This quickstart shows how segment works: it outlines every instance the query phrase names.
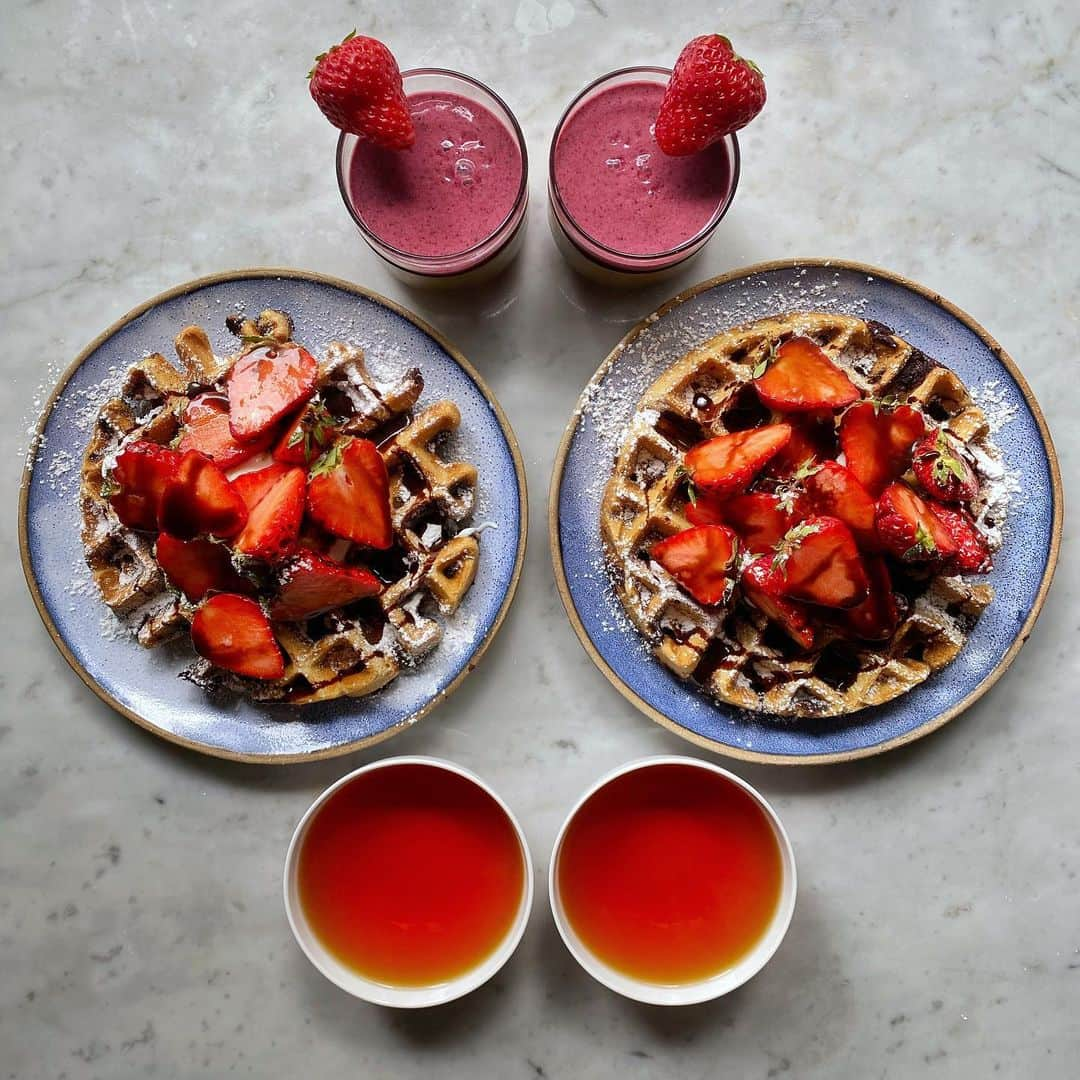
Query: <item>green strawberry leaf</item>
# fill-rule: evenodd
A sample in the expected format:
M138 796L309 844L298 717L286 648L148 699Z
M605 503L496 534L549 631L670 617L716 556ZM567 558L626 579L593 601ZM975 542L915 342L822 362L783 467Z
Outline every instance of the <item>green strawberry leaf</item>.
M915 542L904 554L905 559L913 558L923 553L928 554L934 554L937 550L937 546L931 534L920 522L916 527Z
M241 335L241 341L252 348L257 347L265 347L275 349L281 348L281 342L274 338L259 334L253 335Z
M772 570L783 571L789 558L802 541L821 530L821 523L809 523L803 522L790 529L774 548L775 553L772 563Z
M343 453L345 449L352 440L347 438L337 442L324 454L319 458L311 469L309 479L313 479L331 472L341 466Z

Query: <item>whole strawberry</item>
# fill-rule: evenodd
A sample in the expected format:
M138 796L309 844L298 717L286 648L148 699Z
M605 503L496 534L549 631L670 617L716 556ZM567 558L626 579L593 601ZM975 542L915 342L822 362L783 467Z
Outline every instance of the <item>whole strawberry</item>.
M308 75L311 96L330 123L343 131L366 138L381 146L392 149L406 149L414 143L415 133L398 66L389 49L377 39L356 35L354 30L342 42L317 57L315 66Z
M941 427L927 435L914 445L912 460L912 468L920 484L931 496L945 503L969 504L978 493L978 480L972 467L963 455L956 440Z
M661 103L655 127L655 137L662 151L668 155L679 156L699 152L727 135L744 127L762 110L767 98L763 75L754 63L735 55L729 38L714 34L695 37L680 53Z

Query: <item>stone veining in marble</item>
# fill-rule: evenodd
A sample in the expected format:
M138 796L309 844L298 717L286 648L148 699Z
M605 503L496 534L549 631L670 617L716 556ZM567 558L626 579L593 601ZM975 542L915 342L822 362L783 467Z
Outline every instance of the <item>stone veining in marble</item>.
M685 284L753 261L797 255L836 256L880 264L933 286L985 324L1018 361L1045 408L1070 487L1078 464L1077 381L1068 373L1080 348L1080 266L1074 248L1080 217L1080 17L1065 2L785 0L719 7L691 0L674 8L640 0L410 0L378 6L311 0L297 21L295 5L197 4L131 0L97 4L10 0L0 13L1 251L3 493L10 510L0 540L0 604L6 616L0 675L0 1080L266 1075L546 1078L644 1077L879 1078L1072 1077L1080 1047L1080 846L1073 603L1079 587L1068 519L1061 567L1041 621L1008 676L967 715L919 744L870 761L815 771L736 766L783 815L799 859L801 890L794 923L774 962L739 992L710 1006L666 1013L614 998L580 971L559 942L540 892L523 946L497 979L473 996L432 1013L398 1015L357 1004L315 973L288 936L279 876L290 830L317 791L359 762L394 752L446 755L479 772L507 797L526 829L540 879L564 812L590 780L624 759L694 749L641 717L610 687L577 645L552 584L544 502L553 453L581 385L631 323ZM270 771L200 758L159 742L102 706L67 668L37 620L19 570L13 508L27 428L57 372L100 330L146 297L199 274L250 265L292 265L350 278L400 300L443 330L481 370L517 428L532 494L531 544L517 602L478 672L420 726L362 756ZM352 232L333 178L334 135L309 101L303 77L314 55L355 25L388 40L404 66L434 64L473 72L504 95L521 120L531 150L533 213L522 259L510 276L467 301L404 289ZM703 256L671 284L615 297L577 280L557 259L543 216L547 139L567 99L594 76L624 64L671 62L688 36L723 30L766 71L770 97L765 113L741 137L744 172L734 207Z

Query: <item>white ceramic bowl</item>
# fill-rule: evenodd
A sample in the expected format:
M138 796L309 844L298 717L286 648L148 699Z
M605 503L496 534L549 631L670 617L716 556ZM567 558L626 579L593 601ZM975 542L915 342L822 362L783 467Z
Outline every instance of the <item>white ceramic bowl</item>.
M370 763L344 776L324 791L310 806L296 827L287 852L284 871L284 901L289 924L299 945L313 965L329 980L352 995L374 1004L402 1008L422 1008L452 1001L480 987L499 971L517 948L525 929L533 901L534 879L530 854L522 828L510 809L494 790L473 773L450 761L424 756L398 756ZM299 856L307 830L316 813L333 794L360 775L378 769L405 764L418 764L454 773L470 781L494 799L512 825L520 845L525 877L521 900L513 925L499 946L476 967L449 981L429 986L395 986L368 979L339 961L323 945L310 926L299 897L298 876Z
M685 1005L699 1003L725 995L743 984L764 967L783 940L794 913L797 883L793 849L781 822L772 807L754 788L734 774L714 764L686 756L666 755L644 758L622 765L597 780L578 800L564 822L555 841L549 868L549 897L556 926L569 951L587 972L600 983L626 997L643 1003L659 1005ZM558 887L558 862L565 835L571 822L588 799L615 778L634 771L669 764L691 766L718 774L747 792L759 805L772 827L781 857L781 882L779 903L769 927L752 950L735 965L707 979L679 985L662 985L637 979L609 966L588 949L575 932L564 911Z

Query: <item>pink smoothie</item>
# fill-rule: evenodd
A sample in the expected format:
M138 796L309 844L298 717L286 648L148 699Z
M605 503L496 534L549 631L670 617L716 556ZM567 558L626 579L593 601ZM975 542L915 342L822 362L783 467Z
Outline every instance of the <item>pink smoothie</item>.
M655 255L676 248L703 231L725 199L732 183L727 153L722 143L687 157L668 157L658 147L651 132L664 90L663 84L641 81L613 85L584 100L564 122L553 153L554 181L565 210L584 234L608 248L629 255Z
M522 177L522 156L514 135L489 109L460 95L446 92L419 92L408 97L417 137L410 150L386 150L363 141L356 144L348 176L349 198L368 229L384 243L412 255L442 257L461 253L487 239L504 222L516 203Z

